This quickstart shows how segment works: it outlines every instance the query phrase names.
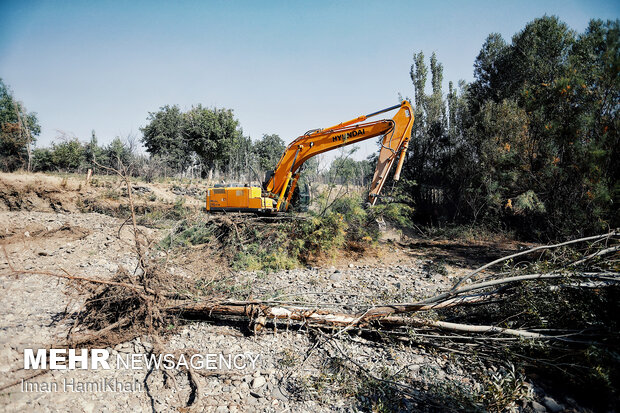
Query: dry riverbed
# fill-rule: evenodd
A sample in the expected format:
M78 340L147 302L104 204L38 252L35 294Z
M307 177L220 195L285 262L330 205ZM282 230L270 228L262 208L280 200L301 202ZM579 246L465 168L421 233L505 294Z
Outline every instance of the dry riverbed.
M77 412L154 411L274 412L383 411L450 411L479 403L490 379L510 375L509 367L499 363L490 366L468 356L415 343L415 331L408 331L401 339L373 334L341 334L285 322L266 325L257 335L251 334L246 320L187 322L169 326L170 333L162 337L141 336L108 348L110 369L50 370L21 382L36 370L24 370L24 349L45 349L62 343L75 320L67 314L79 309L84 301L73 281L52 276L46 272L110 280L121 266L133 274L138 264L132 249L132 234L122 219L86 210L78 200L84 198L109 202L100 195L110 187L95 190L55 178L30 176L21 184L17 178L0 182L0 239L3 249L0 264L0 362L1 380L0 411L73 411ZM234 272L203 254L201 249L191 248L172 254L165 267L170 278L189 281L202 277L223 296L278 300L356 313L380 303L410 302L448 288L469 269L519 247L512 244L440 242L430 243L403 242L393 235L369 255L357 255L297 269L267 273L242 271ZM194 368L156 369L138 363L135 369L125 365L134 355L150 357L155 346L166 353L198 355ZM516 400L514 407L521 411L557 411L560 402L570 406L571 400L553 400L527 377L523 383L527 397ZM161 188L144 184L142 198L148 208L149 192L158 193L151 200L173 204L182 196L190 206L196 199L195 189ZM164 261L166 253L155 246L167 233L166 229L141 228L154 243L150 256ZM15 194L20 185L27 185L25 198ZM16 277L13 270L24 271Z

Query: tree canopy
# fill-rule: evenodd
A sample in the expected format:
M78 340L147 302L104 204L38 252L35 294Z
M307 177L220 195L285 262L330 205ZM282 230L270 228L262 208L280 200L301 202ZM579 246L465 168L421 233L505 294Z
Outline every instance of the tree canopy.
M23 104L15 99L12 92L0 77L0 169L7 171L11 171L21 168L29 168L31 148L41 131L36 114L27 111Z
M184 122L183 115L177 105L171 106L166 105L160 108L159 112L150 112L147 119L149 123L142 129L143 137L142 141L147 151L152 155L164 158L171 168L181 168L189 163L191 159L191 151L188 143L183 134Z
M262 138L254 143L253 152L257 159L260 168L264 171L273 170L286 148L284 141L276 134L265 134Z
M198 105L183 113L177 105L169 106L165 105L157 112L150 113L147 119L149 123L141 130L143 134L142 140L147 150L150 154L159 156L165 159L169 166L181 170L191 165L194 160L200 163L204 170L217 169L227 170L231 165L244 164L248 162L247 158L249 139L244 137L238 121L234 117L233 111L229 109L208 108Z
M408 177L418 182L409 191L420 192L420 186L438 186L445 194L442 216L446 219L460 219L471 222L480 219L495 226L516 228L530 236L538 237L599 231L618 224L617 204L620 187L618 183L618 139L620 91L619 22L592 20L584 33L577 34L556 17L544 16L529 23L507 43L499 34L491 34L484 43L474 65L475 81L469 85L461 83L459 92L450 85L446 100L440 90L441 66L431 56L432 92L429 96L425 89L427 70L422 53L415 54L411 74L415 92L416 122L406 168Z

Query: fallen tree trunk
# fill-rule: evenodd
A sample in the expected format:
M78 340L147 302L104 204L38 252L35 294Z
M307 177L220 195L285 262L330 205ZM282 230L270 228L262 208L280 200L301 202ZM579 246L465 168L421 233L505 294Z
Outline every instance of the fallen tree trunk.
M455 284L450 290L416 302L406 303L391 303L371 306L360 312L350 313L309 305L272 301L239 301L210 299L202 302L175 300L179 295L173 285L167 285L161 281L166 278L162 272L149 274L149 282L143 277L137 283L129 276L115 280L102 280L76 276L68 273L56 273L45 271L25 271L12 266L5 248L4 253L12 274L42 274L84 283L100 284L109 290L98 290L93 296L98 303L102 298L114 301L114 312L121 308L127 311L120 320L98 318L111 324L101 328L96 324L94 331L82 330L74 339L95 339L114 330L119 330L128 323L138 325L134 322L147 316L148 325L152 325L152 318L177 317L188 319L209 319L231 317L243 317L249 319L257 332L269 320L286 320L314 326L327 326L347 329L369 327L372 322L378 321L384 326L402 327L407 326L422 326L462 332L510 335L529 338L548 338L553 337L537 333L488 325L468 325L408 316L404 318L394 317L400 315L487 302L500 298L505 291L517 283L540 280L567 280L574 286L577 279L581 283L599 282L594 286L602 288L620 283L620 275L613 266L606 270L599 267L595 271L575 270L567 271L566 267L554 271L525 274L514 273L508 276L497 275L493 278L471 283L471 277L495 264L530 253L588 241L613 240L619 235L616 231L607 234L570 241L553 245L541 246L493 261L471 272ZM618 252L618 245L612 245L590 254L580 260L574 261L572 267L605 255ZM136 293L125 297L127 302L118 302L118 294L123 293L122 288ZM100 311L101 307L94 306L93 311ZM137 245L138 255L143 256Z
M387 317L381 320L376 313L371 317L366 317L365 314L372 314L372 309L362 314L353 314L334 312L298 307L272 307L250 303L238 302L237 303L215 304L192 304L175 306L167 309L189 319L211 319L220 316L248 316L259 313L256 318L274 319L299 321L314 326L353 327L367 327L372 320L380 319L382 326L399 327L405 326L434 327L445 330L462 332L502 334L517 336L525 338L550 339L554 336L521 330L485 325L469 325L418 318ZM418 308L428 308L430 306L419 306Z
M272 307L261 302L254 301L240 302L204 303L179 303L173 306L166 308L166 311L177 314L184 318L193 319L210 319L219 316L233 316L264 317L270 319L281 319L306 322L311 324L320 325L346 326L356 321L359 315L333 312L327 310L306 308L302 307Z
M462 296L462 294L491 287L495 287L523 281L561 279L569 276L561 273L528 274L481 282L442 294L414 303L396 303L372 307L361 313L352 314L299 306L274 306L268 301L209 301L200 303L181 301L164 309L169 312L175 313L185 318L213 318L220 315L239 316L260 316L270 319L281 319L299 321L317 325L347 326L354 325L365 325L372 320L379 319L398 314L418 312L483 302L498 297L497 291L475 295ZM569 275L574 278L589 279L603 279L612 284L620 283L620 278L616 272L583 272Z

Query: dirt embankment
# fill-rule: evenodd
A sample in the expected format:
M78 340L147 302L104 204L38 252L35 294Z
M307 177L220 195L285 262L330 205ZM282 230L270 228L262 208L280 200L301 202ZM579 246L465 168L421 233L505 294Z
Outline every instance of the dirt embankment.
M94 177L88 185L84 177L77 175L64 177L41 174L14 174L0 173L0 211L27 211L69 213L84 212L98 212L116 216L125 215L129 208L125 188L116 176ZM201 185L191 184L184 185L160 183L134 183L132 187L136 209L138 213L169 210L180 203L185 209L199 209L202 205L202 194L204 190Z
M41 175L30 175L0 174L0 210L7 211L18 210L22 210L46 212L78 212L79 198L83 188L73 180L71 181L57 177Z

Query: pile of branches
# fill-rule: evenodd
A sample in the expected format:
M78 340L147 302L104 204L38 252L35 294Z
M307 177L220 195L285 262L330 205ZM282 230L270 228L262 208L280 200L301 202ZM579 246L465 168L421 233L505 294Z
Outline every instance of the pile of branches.
M97 164L101 168L118 175L125 186L130 208L130 215L118 230L118 239L123 242L120 236L123 227L128 226L131 232L132 243L125 246L129 249L133 250L137 259L137 265L131 271L121 266L110 280L77 277L67 273L59 276L77 281L72 285L78 290L80 296L87 298L81 308L69 315L74 316L74 322L67 334L67 345L73 346L88 345L102 345L109 346L127 341L142 335L157 336L164 333L166 326L172 323L172 315L162 310L168 298L178 298L177 291L183 289L188 283L172 279L168 274L166 268L167 261L162 265L149 257L148 252L154 242L138 227L133 196L133 189L128 168L119 162L119 169L110 168ZM53 273L47 275L59 275Z
M161 309L165 302L170 287L170 277L166 277L155 268L147 268L148 287L136 280L136 276L121 266L109 283L103 284L96 282L82 283L77 287L81 294L85 294L87 298L82 308L74 314L74 322L68 333L68 343L73 346L94 345L103 345L108 346L128 341L138 336L160 334L170 322L170 315L165 313Z
M322 309L310 305L300 306L299 301L288 303L280 301L237 301L221 300L217 302L210 301L203 303L192 301L179 301L168 307L166 311L176 311L185 317L192 318L204 314L214 317L218 315L243 315L248 313L246 307L253 306L253 313L259 313L266 319L288 319L314 325L357 328L366 326L373 322L380 322L386 325L433 325L447 329L484 333L499 333L518 337L533 338L552 337L552 335L520 329L506 328L495 326L464 326L452 325L426 318L411 318L412 314L483 303L496 303L498 299L511 291L507 287L518 285L531 281L555 281L555 287L550 285L550 291L559 288L594 288L617 287L620 279L616 262L617 258L619 234L614 232L607 234L579 239L558 244L541 246L498 259L472 271L460 280L449 291L412 303L391 303L369 307L361 313L345 313ZM531 256L536 253L557 248L570 246L579 243L586 243L588 254L571 249L569 253L579 257L569 263L551 263L547 260L541 261L542 255L535 261L528 260L514 264L516 258ZM501 263L506 263L506 270L488 275L486 270ZM551 255L549 259L558 260L557 255ZM538 268L535 272L527 271L533 268Z
M308 302L211 300L207 302L172 301L166 310L186 319L250 318L250 327L256 333L266 326L284 322L301 324L321 330L331 330L333 334L321 334L320 345L333 343L332 339L349 331L355 331L375 340L403 341L463 355L472 356L494 363L507 361L573 386L573 390L588 389L590 400L594 390L602 407L614 402L620 383L620 280L619 263L620 233L611 233L583 238L552 245L544 245L497 259L470 272L447 291L413 303L387 303L368 307L356 313L344 312L335 305Z

